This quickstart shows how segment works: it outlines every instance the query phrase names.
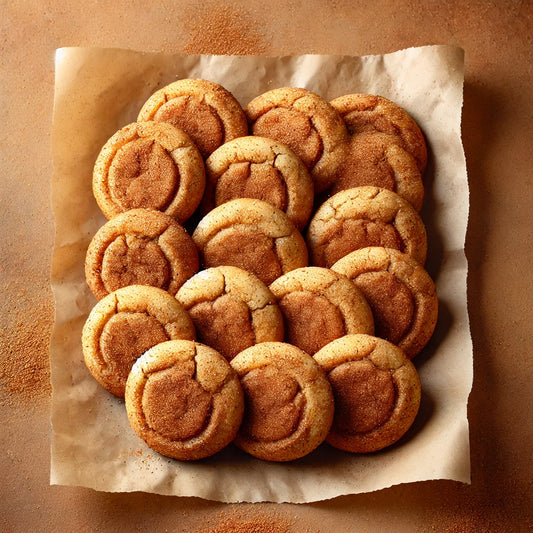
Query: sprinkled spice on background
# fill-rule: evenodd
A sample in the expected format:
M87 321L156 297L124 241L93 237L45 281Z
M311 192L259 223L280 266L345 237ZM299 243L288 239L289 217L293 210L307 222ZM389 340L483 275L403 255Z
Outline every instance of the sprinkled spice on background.
M53 305L51 301L43 303L42 295L38 291L31 293L25 289L15 290L17 287L10 287L11 291L17 297L11 297L9 306L10 310L9 315L3 318L0 330L0 386L4 392L0 395L0 404L5 405L15 405L21 402L36 404L41 400L48 398L51 390L49 368L49 337L52 325ZM31 315L31 320L26 319Z
M243 518L243 514L238 507L233 507L231 511L227 512L221 512L215 521L210 521L201 528L193 533L320 533L320 530L299 529L293 522L273 514L257 514L250 518Z

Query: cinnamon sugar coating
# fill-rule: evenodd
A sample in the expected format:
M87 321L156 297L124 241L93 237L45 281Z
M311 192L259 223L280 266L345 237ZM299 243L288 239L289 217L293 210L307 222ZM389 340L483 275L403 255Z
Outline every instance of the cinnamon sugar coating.
M427 162L427 145L423 134L418 124L401 106L382 96L367 94L347 94L330 101L332 105L342 117L351 134L355 135L365 132L380 132L396 136L401 146L415 158L420 171L424 172Z
M424 187L421 173L413 156L401 147L396 136L388 134L371 132L352 135L350 139L349 151L338 171L333 184L328 193L334 194L342 190L362 186L375 186L393 191L409 202L419 212L421 208L424 196Z
M199 79L182 79L168 85L157 91L146 101L138 115L138 121L146 121L167 122L183 130L188 134L199 149L204 159L221 145L235 138L248 135L248 128L247 121L242 108L233 95L223 87L211 81Z
M342 450L355 453L368 453L380 450L397 442L411 426L419 409L421 394L420 381L415 367L398 347L382 339L368 335L361 334L342 337L330 343L315 354L314 358L326 373L333 390L335 401L335 418L330 432L326 440L331 445Z
M313 203L313 182L305 166L288 146L267 138L256 136L246 136L226 143L215 151L206 161L207 183L206 190L202 203L202 211L206 213L216 206L235 198L254 198L266 201L285 212L289 218L300 231L305 226L311 214Z
M307 250L304 239L285 213L268 203L257 199L242 198L229 201L210 211L199 223L192 237L198 248L203 264L206 268L223 265L235 266L251 272L267 285L284 273L299 267L306 266L308 261Z
M169 124L152 122L136 122L123 127L108 140L100 152L93 171L93 192L100 208L108 220L127 210L138 208L147 208L161 211L175 218L178 222L183 223L191 216L201 201L205 186L205 172L203 160L198 150L186 133Z
M329 269L317 267L306 267L294 270L280 277L271 284L270 288L277 299L284 318L286 335L285 340L312 355L329 342L348 333L365 333L372 334L374 330L372 313L363 295L348 278Z
M258 458L273 461L289 461L305 456L316 448L325 438L331 426L334 408L331 388L323 372L313 358L298 348L289 344L276 342L268 342L255 345L239 353L231 362L241 381L245 397L245 412L243 422L235 441L236 445L246 452Z
M375 323L376 335L397 344L405 353L408 358L412 358L420 352L430 339L436 326L438 314L438 300L434 282L422 266L409 256L396 250L377 247L370 247L352 252L335 263L331 268L352 280L364 295L372 310Z
M410 255L420 263L424 264L427 252L427 239L425 227L420 216L408 202L392 191L376 187L364 186L341 191L328 199L319 207L310 222L307 234L307 242L312 265L330 267L338 260L352 251L369 246L378 246L397 249Z
M163 455L181 460L197 460L217 453L233 440L241 423L244 409L243 393L238 377L223 356L216 351L202 344L185 340L173 340L156 345L136 361L127 380L125 399L126 408L131 427L140 438L150 447Z
M255 344L268 341L282 341L284 332L282 316L274 296L265 284L254 275L237 267L227 266L219 266L202 271L191 278L178 291L177 298L189 313L196 327L199 340L217 350L229 360L246 348Z
M272 138L290 147L308 168L314 183L315 193L323 192L332 183L336 171L345 156L349 136L345 125L340 116L330 104L316 94L302 88L286 87L265 92L252 100L245 108L251 131L255 135Z
M119 288L130 285L145 285L156 286L174 294L185 281L198 271L199 265L198 253L193 241L184 228L171 217L160 212L146 209L135 209L120 214L102 226L93 238L88 248L85 265L86 280L96 298L100 299Z
M189 315L179 302L165 291L154 287L133 285L119 289L100 300L92 310L84 326L82 336L82 345L85 363L95 378L106 390L119 397L123 397L128 375L135 361L150 348L161 342L173 339L195 340L195 330Z

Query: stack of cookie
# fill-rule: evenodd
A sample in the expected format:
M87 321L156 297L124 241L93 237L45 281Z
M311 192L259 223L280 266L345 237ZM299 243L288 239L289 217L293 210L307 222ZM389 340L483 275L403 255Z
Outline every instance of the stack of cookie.
M423 349L433 332L437 317L437 300L434 283L424 269L427 250L426 230L419 214L424 196L423 175L427 159L426 142L417 124L403 109L381 96L353 94L329 102L300 87L276 89L258 96L243 109L229 91L211 81L186 79L175 82L152 95L139 112L138 121L126 126L110 138L97 157L93 178L93 193L108 222L95 234L86 255L86 279L98 301L86 321L82 342L86 365L100 384L113 394L124 399L132 429L155 451L185 461L210 456L232 442L248 453L264 460L287 461L305 456L325 441L342 451L371 453L396 443L412 425L420 404L420 380L411 359Z

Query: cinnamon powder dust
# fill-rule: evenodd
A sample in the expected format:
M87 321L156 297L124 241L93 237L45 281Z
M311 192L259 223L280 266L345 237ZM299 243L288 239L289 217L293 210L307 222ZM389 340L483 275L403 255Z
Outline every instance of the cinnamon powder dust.
M271 39L265 34L266 30L265 25L261 23L258 13L255 17L250 8L222 5L217 1L205 1L188 8L184 14L183 23L190 38L184 47L185 52L193 54L225 54L229 55L262 54L266 53L270 46Z
M38 401L49 397L51 389L49 375L49 337L52 325L53 307L50 294L46 299L41 290L30 291L25 288L19 288L15 281L6 286L9 302L5 307L10 309L10 313L2 317L0 331L0 388L2 392L0 396L0 404L13 406L22 402L36 405Z
M229 511L220 512L214 521L210 521L200 529L197 530L193 533L320 533L320 530L312 530L307 529L303 530L294 524L295 523L283 517L272 514L263 514L259 512L252 512L248 506L247 514L253 514L254 516L244 518L242 510L238 507L234 507Z

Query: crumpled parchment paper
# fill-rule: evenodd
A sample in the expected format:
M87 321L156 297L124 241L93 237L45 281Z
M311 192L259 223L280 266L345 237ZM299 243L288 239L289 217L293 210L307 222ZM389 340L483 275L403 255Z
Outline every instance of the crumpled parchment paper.
M465 161L460 130L463 78L463 50L450 46L428 46L382 55L360 57L307 55L286 57L271 57L170 55L115 49L68 48L57 50L53 134L54 170L52 192L56 234L51 281L56 303L56 318L51 345L52 414L51 484L83 486L103 491L138 491L197 497L228 502L248 501L311 502L341 495L373 491L401 483L435 479L470 480L467 402L472 383L472 349L466 302L467 265L464 250L469 201ZM130 429L123 401L112 396L97 384L84 365L80 340L82 327L95 300L84 281L85 251L93 235L105 221L96 204L91 191L92 168L100 148L115 131L135 119L144 101L156 90L173 81L185 77L210 79L229 89L244 107L252 98L274 87L293 86L305 87L327 99L354 92L379 94L388 97L409 111L426 135L431 158L425 176L426 195L422 215L428 229L429 247L427 269L436 282L440 304L439 323L430 343L414 361L420 373L423 391L422 405L414 425L398 444L373 455L350 455L324 444L306 458L283 465L255 460L231 446L207 460L189 463L167 459L150 450Z

